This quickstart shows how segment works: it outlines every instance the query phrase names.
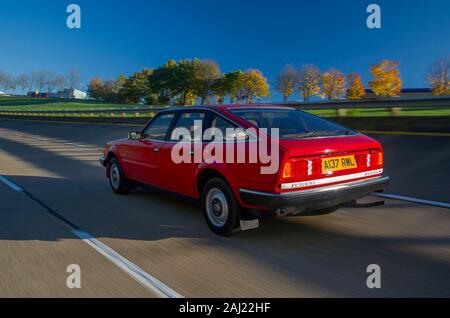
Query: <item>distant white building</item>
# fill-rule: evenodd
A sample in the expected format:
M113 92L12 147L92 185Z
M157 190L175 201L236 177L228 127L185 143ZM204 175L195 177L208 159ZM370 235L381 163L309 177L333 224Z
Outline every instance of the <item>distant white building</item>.
M4 92L0 91L0 96L4 95L5 97L6 94Z
M59 91L58 94L59 98L70 99L86 99L87 97L87 93L79 90L77 89L64 89L63 91Z

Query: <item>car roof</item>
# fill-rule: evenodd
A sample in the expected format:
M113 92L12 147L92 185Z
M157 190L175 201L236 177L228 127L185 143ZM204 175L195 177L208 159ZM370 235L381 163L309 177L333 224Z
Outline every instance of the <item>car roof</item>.
M273 104L226 104L224 105L219 105L197 106L172 106L166 107L168 108L163 111L174 111L197 110L208 110L237 109L260 108L271 108L290 109L294 109L291 107L284 106Z

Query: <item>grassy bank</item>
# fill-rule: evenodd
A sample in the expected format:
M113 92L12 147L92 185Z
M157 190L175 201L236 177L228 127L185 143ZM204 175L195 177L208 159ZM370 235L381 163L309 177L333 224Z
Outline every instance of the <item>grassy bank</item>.
M92 110L98 110L121 109L128 108L132 109L146 107L142 105L118 104L96 102L91 100L66 100L62 99L40 98L12 97L0 96L0 111L58 111L83 110L87 111Z
M131 104L113 104L82 100L41 99L18 97L0 97L0 114L4 115L11 111L72 111L85 111L85 113L69 114L64 114L64 117L144 117L153 115L150 106ZM339 115L335 109L317 110L308 110L308 112L325 117L365 117L414 116L450 116L450 108L428 107L402 107L404 108L394 110L386 108L364 108L340 110ZM124 109L129 110L147 108L150 110L149 114L145 113L131 112L120 112ZM90 113L90 111L100 111L105 111L101 113ZM22 116L33 116L37 114L22 114ZM54 114L48 114L49 117L62 116Z

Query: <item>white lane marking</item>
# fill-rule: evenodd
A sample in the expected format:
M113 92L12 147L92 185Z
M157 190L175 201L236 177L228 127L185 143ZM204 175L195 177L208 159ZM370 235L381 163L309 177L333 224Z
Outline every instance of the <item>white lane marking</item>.
M165 298L184 298L184 297L139 267L109 247L82 230L73 230L72 232L81 239L120 268L134 279L152 291L160 297Z
M428 205L446 208L450 208L450 203L439 202L435 201L421 199L409 197L390 194L378 193L373 193L372 195L379 197L397 200L406 201L415 203Z
M70 142L63 142L67 145L69 145L77 147L84 147L82 145Z
M13 182L2 176L0 176L0 181L1 181L9 187L15 191L23 191L23 189L17 185L13 183Z

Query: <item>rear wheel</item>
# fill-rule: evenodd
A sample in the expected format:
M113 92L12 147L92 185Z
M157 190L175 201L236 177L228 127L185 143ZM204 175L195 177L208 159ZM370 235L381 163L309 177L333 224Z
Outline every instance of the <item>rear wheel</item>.
M109 181L112 189L115 193L120 194L125 194L129 192L131 188L130 182L127 180L120 165L118 160L115 158L111 158L113 159L110 159L108 168L109 174Z
M211 230L215 233L224 236L232 235L235 230L239 228L239 206L228 184L222 178L211 178L206 184L203 189L202 196L202 209L205 220Z

